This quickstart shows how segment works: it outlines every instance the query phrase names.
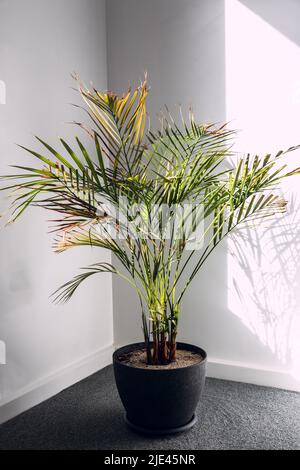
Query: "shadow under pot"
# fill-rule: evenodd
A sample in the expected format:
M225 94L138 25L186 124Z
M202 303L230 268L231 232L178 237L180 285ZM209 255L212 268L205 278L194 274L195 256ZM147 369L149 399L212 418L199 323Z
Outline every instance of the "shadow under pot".
M133 353L144 349L144 343L135 343L120 348L114 352L113 357L114 373L117 387L121 400L126 411L125 421L131 428L137 432L156 435L171 434L188 430L196 423L196 408L200 399L205 383L207 355L204 350L196 346L184 343L177 343L177 350L191 353L195 356L193 364L175 367L178 364L173 364L171 369L166 366L147 366L146 364L137 366L125 359Z

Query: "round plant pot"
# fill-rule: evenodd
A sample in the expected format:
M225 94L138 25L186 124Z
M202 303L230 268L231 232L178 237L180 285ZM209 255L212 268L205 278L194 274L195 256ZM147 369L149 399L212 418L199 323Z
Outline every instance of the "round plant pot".
M135 343L116 350L113 355L113 362L116 384L121 400L126 411L125 419L128 425L136 431L149 434L170 434L185 431L193 426L196 421L195 411L204 387L206 371L206 352L200 348L189 344L177 343L177 348L198 353L203 357L202 361L184 367L169 369L163 367L154 369L148 368L137 368L119 359L124 355L144 347L144 343Z

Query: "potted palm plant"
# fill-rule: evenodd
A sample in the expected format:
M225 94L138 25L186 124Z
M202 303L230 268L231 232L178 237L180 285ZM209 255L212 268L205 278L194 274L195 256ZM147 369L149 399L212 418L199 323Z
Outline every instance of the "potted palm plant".
M68 301L81 283L92 275L100 273L116 274L126 279L136 291L140 302L143 342L126 346L115 351L113 358L115 377L120 396L126 410L126 421L136 430L152 433L171 433L187 429L195 423L195 410L204 385L206 362L206 352L198 346L176 342L182 301L191 283L213 250L237 227L285 213L287 203L275 189L283 178L299 173L299 168L289 172L281 162L283 155L299 147L292 147L273 156L237 156L232 149L232 142L235 132L224 126L198 124L191 113L177 124L166 108L158 130L151 129L147 123L146 104L148 89L146 79L139 87L120 96L111 92L102 93L95 89L89 89L76 78L89 118L89 124L76 123L93 139L93 153L89 152L77 136L75 149L61 138L62 153L38 138L46 153L39 153L23 147L37 158L34 167L15 166L20 173L4 177L12 194L11 221L16 221L30 205L38 206L58 213L54 228L56 232L55 250L61 252L73 247L87 245L109 250L113 253L113 264L97 262L58 289L54 296L56 301Z

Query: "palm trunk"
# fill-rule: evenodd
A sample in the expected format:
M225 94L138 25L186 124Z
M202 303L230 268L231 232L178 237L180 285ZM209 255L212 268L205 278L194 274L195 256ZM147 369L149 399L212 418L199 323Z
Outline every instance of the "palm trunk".
M159 363L159 333L158 333L156 325L155 324L155 329L153 332L153 354L152 363L156 365L160 364Z
M147 360L147 364L149 365L152 364L151 346L150 343L149 336L149 332L146 317L143 311L143 317L142 315L143 323L143 327L145 344Z
M164 333L161 333L160 350L160 360L162 364L167 364L169 359L168 354L168 350L167 341L166 337Z
M146 354L147 360L147 364L150 365L152 364L152 360L151 349L150 343L148 339L146 339L145 342Z
M176 361L176 355L177 347L176 338L177 334L176 333L172 333L171 336L170 349L169 358L169 362L173 362Z

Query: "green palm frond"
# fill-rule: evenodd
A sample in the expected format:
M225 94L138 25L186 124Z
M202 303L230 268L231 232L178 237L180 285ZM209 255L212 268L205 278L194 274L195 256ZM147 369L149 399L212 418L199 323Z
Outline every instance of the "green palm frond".
M141 146L146 126L146 101L148 93L148 87L146 79L142 82L140 86L133 91L129 90L121 96L111 92L102 93L95 89L89 90L81 81L77 79L79 90L82 97L87 106L87 112L94 126L94 130L102 144L105 154L108 154L110 162L115 171L122 170L130 174L134 174L142 155Z
M53 293L54 301L55 302L63 303L68 301L72 296L83 281L87 280L92 275L100 273L118 273L115 267L108 263L97 263L85 268L81 268L85 270L85 272L76 276L75 278L61 286L58 290Z

